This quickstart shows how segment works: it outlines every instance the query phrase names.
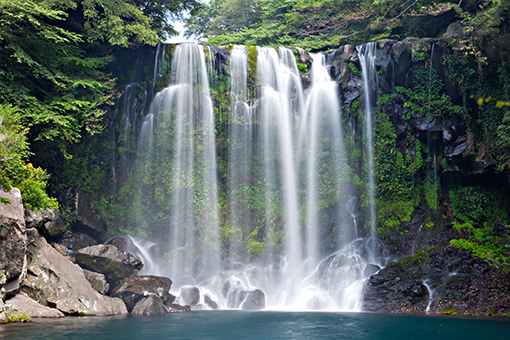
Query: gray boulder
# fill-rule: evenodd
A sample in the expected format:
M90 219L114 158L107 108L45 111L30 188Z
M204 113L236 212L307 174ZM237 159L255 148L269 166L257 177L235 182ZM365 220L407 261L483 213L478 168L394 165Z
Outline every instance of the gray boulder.
M113 289L111 296L117 297L122 299L126 305L128 312L132 310L138 301L148 296L158 296L164 304L172 303L175 298L173 295L169 294L172 282L169 278L154 276L132 276L121 281L118 286Z
M113 245L106 245L100 244L98 245L80 249L76 256L77 263L83 268L96 272L104 274L108 282L112 287L116 286L119 281L127 277L137 274L143 268L143 263L128 253L121 250Z
M170 305L166 305L166 308L169 313L180 312L189 312L191 311L191 307L189 305L181 306L183 305L173 304L168 304Z
M155 295L151 295L138 301L133 308L131 314L136 315L145 315L143 316L152 315L160 315L168 313L165 307L161 298Z
M196 287L190 287L186 286L181 288L180 292L180 296L181 300L184 304L193 306L198 304L200 300L200 292L198 288Z
M25 252L27 241L23 207L20 190L16 188L12 188L10 192L0 190L0 197L9 199L11 204L0 203L0 286L6 284L4 287L8 292L13 289L17 289L22 281L26 273L26 252Z
M77 251L80 249L96 245L99 243L90 236L86 234L78 232L73 233L64 235L60 242L60 244L64 246L70 256L76 256Z
M101 294L106 295L110 288L110 286L107 282L104 275L100 273L98 273L84 269L83 270L86 279L91 283L92 287L93 288Z
M58 211L52 208L48 209L41 209L33 210L35 209L26 208L24 212L26 227L29 228L34 228L38 229L47 222L55 220L60 217Z
M64 317L64 314L57 309L47 307L40 304L29 297L22 293L6 301L6 305L10 307L12 310L16 310L21 313L25 314L33 318L57 318Z
M254 289L256 290L245 292L245 299L241 306L241 309L250 310L257 310L264 309L265 307L265 295L263 291L259 289Z
M104 296L93 289L90 283L85 277L82 269L60 254L39 235L36 229L29 229L27 233L29 242L27 249L28 260L28 272L27 277L23 283L21 290L33 299L44 305L54 307L68 315L102 315L125 314L127 310L121 299Z

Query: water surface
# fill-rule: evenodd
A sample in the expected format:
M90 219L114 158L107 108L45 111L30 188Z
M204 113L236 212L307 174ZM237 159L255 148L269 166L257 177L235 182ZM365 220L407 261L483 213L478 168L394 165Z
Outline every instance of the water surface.
M53 320L45 319L36 319L30 324L13 324L0 326L0 338L15 339L159 339L350 339L356 340L364 339L464 339L510 339L510 318L467 318L453 317L390 315L359 313L289 312L274 312L266 311L254 312L225 310L227 311L197 311L149 317L120 316L114 317L78 317Z

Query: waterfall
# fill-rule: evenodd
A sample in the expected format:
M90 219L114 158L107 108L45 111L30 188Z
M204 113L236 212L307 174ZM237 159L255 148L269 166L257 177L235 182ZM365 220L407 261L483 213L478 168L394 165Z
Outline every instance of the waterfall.
M373 119L373 109L377 95L377 73L376 66L377 42L371 42L364 45L357 46L358 55L362 69L363 90L364 100L365 134L365 158L368 170L367 176L368 181L369 211L369 229L372 240L371 253L372 261L376 263L376 243L377 245L375 225L376 226L375 188L374 162Z
M201 45L183 44L175 47L169 84L155 96L149 111L143 118L138 135L138 157L134 171L133 210L128 212L141 230L147 230L164 245L163 255L156 259L143 249L145 244L155 247L154 242L136 241L141 256L148 265L143 274L166 275L173 280L172 292L178 296L182 287L192 285L201 289L200 307L208 308L211 300L222 308L244 308L250 295L264 294L266 309L291 310L329 310L360 311L364 282L371 273L367 268L373 261L374 247L358 237L356 199L352 194L344 145L344 130L336 83L330 77L323 54L314 55L310 73L311 86L304 91L293 50L286 48L249 48L245 46L234 46L230 53L228 82L230 105L227 127L222 134L227 156L218 152L217 119L208 80L215 77L211 51ZM375 222L375 212L371 211L371 228ZM135 237L141 241L144 237L142 232ZM249 84L248 79L254 79L255 84ZM369 174L373 177L373 163ZM373 196L373 178L370 187ZM371 197L371 210L375 206ZM183 296L176 301L186 301ZM225 201L218 201L221 194Z

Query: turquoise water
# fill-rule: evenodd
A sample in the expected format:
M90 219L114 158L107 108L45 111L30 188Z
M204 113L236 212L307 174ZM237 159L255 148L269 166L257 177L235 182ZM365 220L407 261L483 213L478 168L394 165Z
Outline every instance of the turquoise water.
M237 311L194 311L190 313L176 313L162 316L146 317L123 316L119 317L79 317L54 320L36 319L33 323L4 325L0 326L0 338L13 339L187 339L368 339L478 339L510 339L510 318L472 318L388 315L360 313L276 312L263 311L259 312Z

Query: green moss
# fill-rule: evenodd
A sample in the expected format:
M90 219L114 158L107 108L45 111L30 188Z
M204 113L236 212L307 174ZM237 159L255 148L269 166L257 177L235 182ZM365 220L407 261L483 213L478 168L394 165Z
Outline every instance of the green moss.
M441 309L440 314L443 315L455 315L457 314L457 310L451 306L445 306Z
M251 98L257 98L257 86L256 82L257 78L257 50L255 46L248 46L247 57L248 79L247 81L248 83L250 95Z
M5 323L25 322L30 322L31 320L31 318L25 314L17 312L18 311L14 311L10 312L6 312L6 318L4 322Z
M354 75L361 77L362 77L362 71L359 70L354 63L350 62L348 65L351 70L352 71Z

